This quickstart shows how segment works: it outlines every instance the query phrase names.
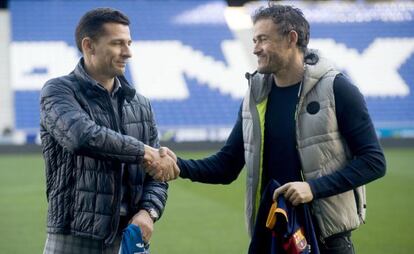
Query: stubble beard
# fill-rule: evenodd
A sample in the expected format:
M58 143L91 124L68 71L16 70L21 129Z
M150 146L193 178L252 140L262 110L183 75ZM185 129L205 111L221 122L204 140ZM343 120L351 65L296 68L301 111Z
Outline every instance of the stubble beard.
M127 67L121 68L117 66L112 70L114 76L120 76L124 75L125 71L125 68Z
M271 74L276 72L275 68L273 67L271 63L267 63L266 65L258 66L257 71L262 74Z
M276 59L272 58L266 58L269 60L266 63L260 66L260 64L258 64L257 71L262 74L269 74L276 73L277 71L277 64L275 62Z
M259 73L264 74L268 74L272 73L269 67L270 66L264 66L262 67L258 67L257 70Z

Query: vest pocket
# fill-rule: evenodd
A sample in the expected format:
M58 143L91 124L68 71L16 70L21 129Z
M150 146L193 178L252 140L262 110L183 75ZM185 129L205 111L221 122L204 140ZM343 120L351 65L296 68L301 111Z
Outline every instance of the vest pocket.
M365 185L363 186L361 186L354 190L355 199L357 208L357 212L361 223L365 224L366 214L367 205L366 204L366 192Z
M312 207L313 213L316 218L323 238L326 238L332 235L356 229L360 225L360 221L359 217L357 213L357 207L356 205L354 192L355 191L351 190L346 192L326 198L315 200L312 203Z

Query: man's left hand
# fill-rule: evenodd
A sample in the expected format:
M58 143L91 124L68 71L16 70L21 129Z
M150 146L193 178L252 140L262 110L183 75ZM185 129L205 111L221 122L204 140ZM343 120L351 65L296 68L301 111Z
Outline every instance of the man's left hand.
M313 195L310 186L307 182L289 182L291 183L287 183L280 187L275 190L273 195L273 199L276 200L279 195L283 194L285 198L289 201L295 206L303 203L307 203L313 200Z
M149 214L146 210L140 210L131 220L131 224L133 224L139 227L140 227L142 234L143 239L145 243L149 243L151 236L152 236L154 223Z

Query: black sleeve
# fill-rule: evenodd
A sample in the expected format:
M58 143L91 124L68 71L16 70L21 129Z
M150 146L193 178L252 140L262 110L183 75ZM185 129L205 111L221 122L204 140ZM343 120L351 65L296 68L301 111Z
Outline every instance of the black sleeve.
M181 158L178 158L178 165L181 171L179 175L183 178L188 178L193 181L216 184L229 184L237 178L245 163L242 128L241 109L240 109L237 120L232 130L230 135L225 144L217 153L203 159L195 160L185 160Z
M103 126L97 125L84 110L76 99L75 92L69 86L64 84L56 78L47 82L41 91L40 108L41 126L64 148L74 153L100 159L109 160L114 160L131 163L140 163L144 155L144 144L132 136L124 135Z
M338 74L334 81L334 91L336 110L336 114L339 130L341 134L345 139L354 158L343 168L329 175L308 181L310 185L315 199L322 198L338 194L368 183L385 175L386 168L386 164L384 155L376 135L376 133L362 94L344 75Z

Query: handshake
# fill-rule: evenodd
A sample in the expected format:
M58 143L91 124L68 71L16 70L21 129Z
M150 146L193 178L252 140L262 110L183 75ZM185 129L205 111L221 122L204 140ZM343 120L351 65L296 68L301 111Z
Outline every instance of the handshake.
M158 149L153 148L149 146L145 145L144 164L145 169L148 174L152 176L155 180L164 182L172 180L177 178L180 172L180 170L177 165L177 158L175 154L171 150L166 147L162 147Z

